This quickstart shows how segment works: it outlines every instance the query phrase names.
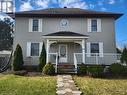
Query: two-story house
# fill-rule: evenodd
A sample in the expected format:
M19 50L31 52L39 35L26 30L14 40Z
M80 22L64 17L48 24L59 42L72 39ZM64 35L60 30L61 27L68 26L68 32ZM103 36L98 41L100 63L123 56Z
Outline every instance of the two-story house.
M16 46L19 43L22 47L25 66L37 66L39 63L39 56L42 49L42 46L43 42L45 43L47 55L47 62L52 62L56 67L56 71L58 65L62 64L67 65L65 64L70 64L74 65L77 70L77 64L83 63L86 64L104 64L109 65L115 62L117 62L116 45L115 36L115 22L122 14L106 12L100 12L75 8L48 8L50 9L37 10L21 12L16 12L15 15L15 26L14 47L14 51Z

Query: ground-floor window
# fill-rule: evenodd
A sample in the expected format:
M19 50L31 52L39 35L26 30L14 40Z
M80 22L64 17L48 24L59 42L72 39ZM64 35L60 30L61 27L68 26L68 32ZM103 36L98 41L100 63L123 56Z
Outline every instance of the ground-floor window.
M31 56L39 56L39 43L31 43Z
M43 42L27 42L26 56L28 57L33 56L39 56L41 52L42 48L42 46Z
M103 57L103 42L87 42L87 56L90 57L88 56L93 56L97 54L98 52L98 56Z

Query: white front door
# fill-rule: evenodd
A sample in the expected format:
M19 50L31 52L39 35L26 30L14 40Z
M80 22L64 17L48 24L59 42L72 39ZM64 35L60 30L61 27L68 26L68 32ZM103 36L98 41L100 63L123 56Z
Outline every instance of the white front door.
M59 62L67 62L67 45L63 44L59 45Z

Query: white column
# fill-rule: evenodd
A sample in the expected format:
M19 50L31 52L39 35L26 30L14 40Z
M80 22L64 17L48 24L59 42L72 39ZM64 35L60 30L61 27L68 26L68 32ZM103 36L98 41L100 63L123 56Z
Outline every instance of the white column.
M48 63L49 59L49 40L47 38L46 49L46 57L47 55L46 59L46 63Z
M83 60L82 60L85 65L85 39L83 39L82 42L82 56Z

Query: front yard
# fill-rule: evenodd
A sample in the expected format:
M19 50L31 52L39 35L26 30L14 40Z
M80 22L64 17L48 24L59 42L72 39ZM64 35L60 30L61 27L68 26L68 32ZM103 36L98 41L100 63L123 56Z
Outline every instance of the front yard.
M29 77L20 76L12 75L0 75L0 95L57 95L55 94L56 92L56 77L54 76L45 76Z
M31 77L21 76L13 75L9 74L11 75L0 75L0 95L56 95L56 76L37 76ZM85 95L127 95L127 79L105 79L93 78L85 77L73 76L75 82L84 94Z
M100 79L94 78L84 77L80 77L74 76L74 79L76 83L81 90L84 94L85 95L127 95L127 79Z

